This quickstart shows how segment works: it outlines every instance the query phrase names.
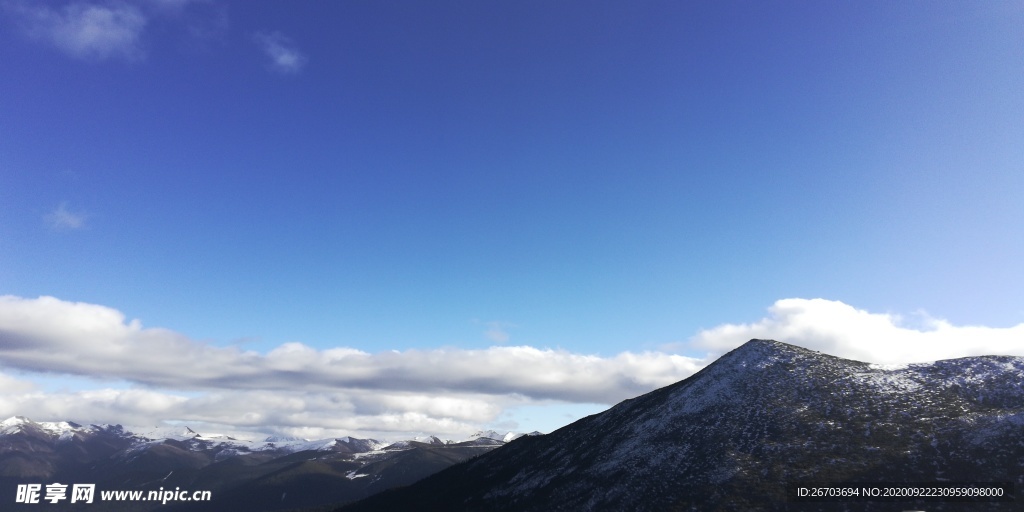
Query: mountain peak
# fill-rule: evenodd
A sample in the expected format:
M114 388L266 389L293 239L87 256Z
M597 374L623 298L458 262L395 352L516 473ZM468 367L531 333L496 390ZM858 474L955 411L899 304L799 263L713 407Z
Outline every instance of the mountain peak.
M878 368L868 363L835 357L773 340L750 340L687 379L627 401L541 437L515 443L468 461L394 493L372 497L345 511L418 509L535 511L554 510L788 510L785 482L812 481L826 472L832 481L1010 481L1024 485L1019 469L1024 450L1018 439L1024 413L1024 358L988 356L924 363L898 368ZM928 510L960 510L959 503L929 504ZM845 510L868 511L876 508L852 507Z
M474 434L470 437L471 441L473 439L485 438L492 439L498 441L503 441L506 436L499 433L493 430L485 430L483 431L479 431Z
M793 363L800 361L807 363L820 361L824 358L832 358L824 354L797 346L769 339L752 339L742 345L725 354L707 367L707 371L714 368L731 367L736 366L755 369L763 369L780 362Z
M24 416L13 416L0 423L0 433L8 434L28 430L40 432L49 435L62 436L85 430L80 424L71 421L49 422L36 422Z
M17 415L6 419L0 422L0 426L6 427L11 426L15 426L27 423L33 422L28 418L24 416Z
M773 356L791 354L803 352L812 352L804 348L770 339L752 339L730 352L747 355L752 355Z
M21 430L25 426L35 423L26 417L22 416L13 416L0 422L0 432L5 433L12 433Z
M265 438L263 442L272 443L277 443L300 442L307 442L311 441L308 439L292 436L283 436L273 435Z

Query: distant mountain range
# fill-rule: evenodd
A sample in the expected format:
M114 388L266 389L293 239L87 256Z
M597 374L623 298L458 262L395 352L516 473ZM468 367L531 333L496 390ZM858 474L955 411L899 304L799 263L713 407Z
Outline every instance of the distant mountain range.
M218 435L202 435L187 427L128 428L118 425L82 425L71 422L36 422L24 417L13 417L0 422L0 503L15 504L17 484L94 483L99 490L146 490L166 489L209 490L214 500L206 505L141 502L100 502L98 494L92 505L41 502L47 510L126 510L238 510L255 511L291 509L354 501L394 486L407 485L451 465L496 448L524 434L483 431L462 442L444 441L434 436L387 444L375 440L346 437L311 441L300 439L271 437L257 443Z
M834 357L774 341L752 340L685 380L619 404L603 413L590 416L547 435L514 440L505 446L449 468L408 487L387 491L341 509L345 512L394 511L774 511L1024 511L1024 429L1024 358L999 356L975 357L901 366L881 366ZM864 500L864 496L829 502L796 501L797 486L821 491L828 484L863 490L852 483L873 483L891 491L894 484L957 485L961 482L1011 483L1019 495L1011 502L896 501Z

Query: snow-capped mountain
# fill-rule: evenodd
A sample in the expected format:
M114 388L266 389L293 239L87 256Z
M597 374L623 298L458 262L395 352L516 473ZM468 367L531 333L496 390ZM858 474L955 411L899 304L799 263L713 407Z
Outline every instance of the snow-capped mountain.
M251 441L220 434L202 434L187 426L125 427L118 425L99 425L93 424L85 426L72 422L36 422L22 416L14 416L0 423L0 436L31 432L46 436L57 441L67 441L76 436L86 436L102 434L123 438L140 448L169 441L188 443L195 449L233 449L240 452L267 451L292 452L310 450L328 450L342 446L346 450L358 453L384 448L387 444L371 439L360 439L345 437L333 439L311 440L292 437L287 438L271 436L262 441Z
M410 487L379 495L342 509L346 512L397 510L444 511L477 510L509 511L590 510L797 511L970 510L1003 511L1022 510L1020 502L1000 503L846 501L841 503L795 502L786 485L804 482L1012 482L1019 491L1024 483L1024 358L999 356L975 357L888 368L834 357L774 341L752 340L685 380L619 404L603 413L592 415L545 436L519 439L502 448L436 474Z
M434 436L395 443L349 437L315 440L266 436L262 441L243 440L224 435L200 433L187 426L125 427L118 425L82 425L71 422L36 422L18 415L0 422L0 502L13 502L17 483L79 482L96 484L98 489L147 489L176 487L214 491L210 509L224 510L225 502L245 510L273 510L338 503L359 499L394 486L406 485L448 466L505 444L500 440L475 437L463 442L443 441ZM133 510L149 510L160 506L143 502L118 505Z
M22 431L35 430L59 436L64 435L70 435L75 432L82 430L82 426L72 422L35 422L23 416L15 416L0 422L0 435L10 434Z
M493 430L488 430L484 431L480 431L471 436L471 439L479 439L483 438L490 439L498 441L504 441L505 435L500 434Z
M480 431L470 436L469 442L475 441L483 444L487 443L496 442L502 444L506 443L524 436L531 436L544 435L539 432L535 431L527 433L508 432L504 434L501 434L493 430L483 430L485 431Z
M347 436L330 439L311 440L294 437L268 436L261 441L250 441L220 434L201 434L186 426L126 427L119 425L99 425L93 424L85 426L72 422L36 422L22 416L15 416L0 422L0 436L22 433L30 433L55 441L66 441L76 437L104 434L123 438L133 444L133 449L140 450L152 445L172 441L187 443L194 449L209 449L230 450L234 453L268 451L272 452L323 451L343 451L353 453L360 453L408 447L415 443L438 445L463 445L498 446L525 435L543 435L539 432L523 433L509 432L501 434L493 430L481 431L462 441L442 440L436 436L423 436L392 443L381 442L373 439L360 439Z

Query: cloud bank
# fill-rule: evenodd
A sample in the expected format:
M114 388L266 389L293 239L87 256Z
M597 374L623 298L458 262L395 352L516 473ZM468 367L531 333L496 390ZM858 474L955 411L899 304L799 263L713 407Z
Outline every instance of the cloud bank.
M265 390L284 391L299 388L310 390L355 389L388 391L449 392L519 395L535 399L612 403L669 383L699 368L700 360L664 353L624 353L608 358L530 347L495 347L479 350L449 349L393 351L372 354L351 348L316 349L299 343L286 343L266 354L203 344L167 329L143 328L137 320L127 322L122 312L100 305L66 302L49 296L36 299L0 296L0 360L5 366L25 371L58 373L127 381L158 388L193 390Z
M259 431L311 437L348 434L395 438L413 431L458 437L496 420L504 411L517 406L558 403L614 403L681 380L750 338L772 338L839 356L879 363L902 363L981 354L1024 355L1024 324L1009 328L959 327L924 315L920 327L907 327L899 316L860 311L839 301L792 299L776 301L765 318L750 324L727 324L700 332L676 348L703 355L692 357L665 352L622 353L606 357L524 346L498 346L475 350L453 348L369 353L346 346L319 350L300 343L286 343L265 354L201 343L168 329L148 328L107 306L42 297L31 299L3 295L0 299L0 416L23 414L34 418L149 425L165 420L200 422L235 431ZM106 389L44 392L30 379L41 374L70 375L110 381Z
M373 354L345 347L318 350L300 343L286 343L265 354L204 344L167 329L145 328L136 320L128 321L122 312L100 305L63 301L49 296L31 299L3 295L0 299L0 367L25 373L71 375L131 383L137 388L51 394L33 393L0 394L0 415L20 414L42 418L61 417L90 421L146 424L169 419L193 420L239 428L259 427L297 435L296 431L393 432L426 432L438 434L466 434L495 419L505 408L521 404L548 402L613 403L677 381L702 367L702 360L666 353L623 353L610 358L522 346L504 346L478 350L450 349L392 351Z

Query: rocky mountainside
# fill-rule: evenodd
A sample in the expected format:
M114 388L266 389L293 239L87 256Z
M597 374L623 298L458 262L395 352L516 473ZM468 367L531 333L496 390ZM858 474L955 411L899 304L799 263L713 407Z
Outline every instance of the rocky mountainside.
M443 441L435 437L386 444L373 440L347 437L312 441L290 438L270 438L256 442L215 435L202 435L187 427L128 428L117 425L82 425L71 422L36 422L22 416L0 421L0 503L15 503L17 484L92 483L100 490L143 490L166 489L209 490L214 500L207 505L191 504L181 510L267 510L290 509L354 501L395 486L407 485L442 469L505 444L495 432L480 433L463 442ZM90 510L177 510L174 504L140 502L88 504ZM43 501L48 510L78 510L84 505L65 502L55 506Z
M1024 510L1024 495L1015 502L986 503L850 500L824 503L795 501L788 485L815 482L1009 482L1024 490L1024 358L999 356L976 357L888 368L834 357L774 341L752 340L685 380L619 404L605 412L590 416L545 436L517 439L502 448L443 471L406 488L386 492L344 508L345 512L397 510L442 511L593 511L616 510L643 511L775 511Z

